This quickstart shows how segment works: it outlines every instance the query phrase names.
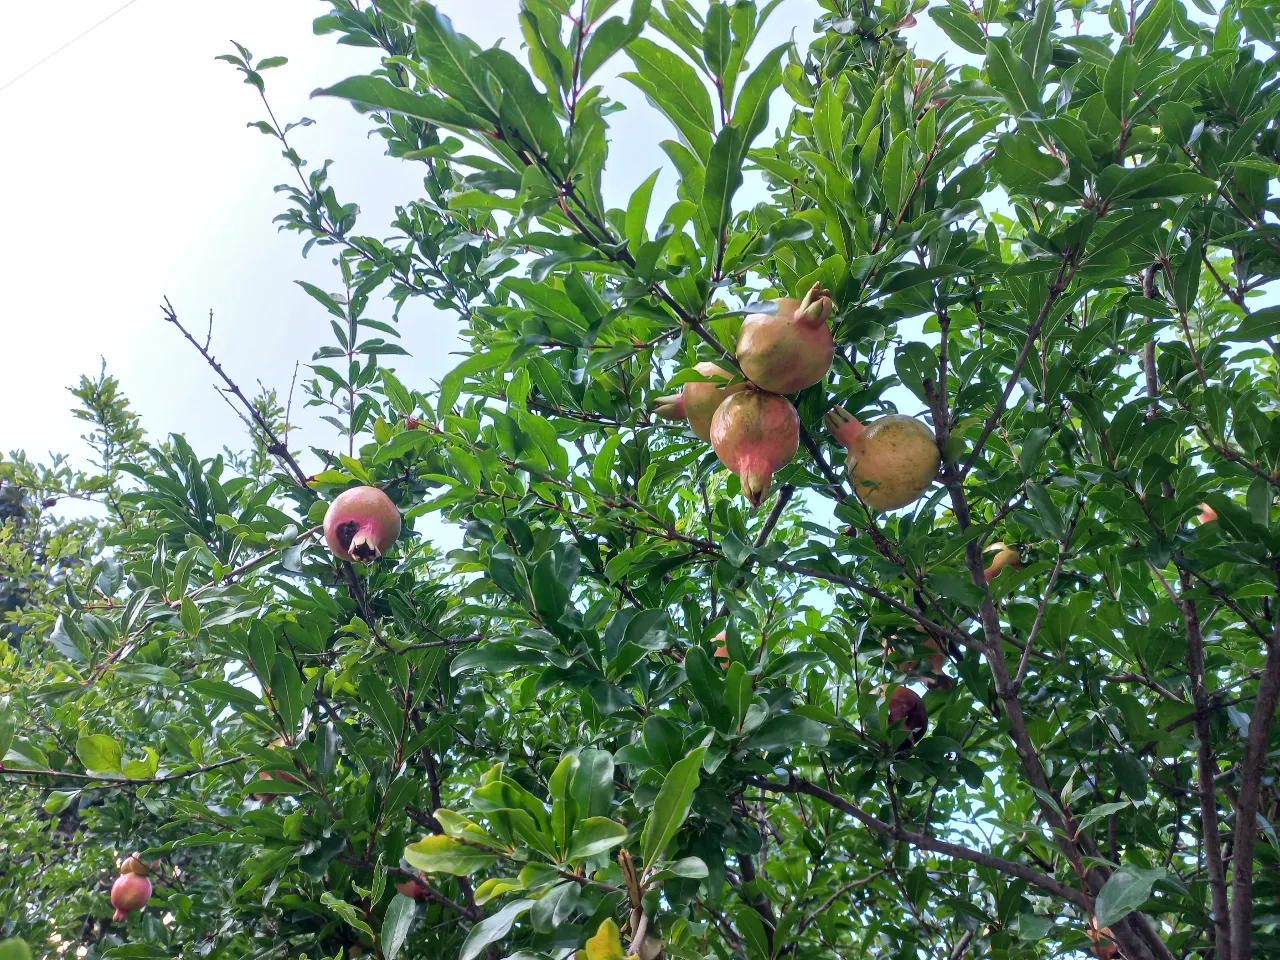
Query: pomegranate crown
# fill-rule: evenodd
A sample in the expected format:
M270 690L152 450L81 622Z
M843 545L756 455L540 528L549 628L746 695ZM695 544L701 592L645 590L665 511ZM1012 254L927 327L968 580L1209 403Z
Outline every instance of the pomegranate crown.
M796 311L795 315L796 321L808 326L816 327L827 322L833 312L834 306L830 296L830 291L822 288L820 282L815 282L805 295Z

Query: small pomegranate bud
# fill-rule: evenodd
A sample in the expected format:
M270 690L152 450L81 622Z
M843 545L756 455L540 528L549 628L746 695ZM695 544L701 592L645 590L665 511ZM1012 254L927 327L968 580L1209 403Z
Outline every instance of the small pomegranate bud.
M830 369L835 353L835 342L827 322L834 308L828 292L815 283L803 299L781 298L775 301L778 309L774 314L751 314L745 318L737 344L737 358L745 376L762 390L780 394L790 394L820 382Z
M113 918L116 922L125 920L130 912L143 910L152 895L152 884L146 876L131 872L121 874L113 883L110 895L110 901L115 910Z
M405 420L405 428L408 430L415 430L421 428L423 423L414 416L408 416Z
M713 417L710 440L717 456L728 469L740 477L742 491L754 508L758 508L768 494L773 474L796 454L799 443L799 419L794 408L784 397L759 390L745 390L730 397L721 404Z
M426 887L416 879L412 879L402 882L396 883L395 887L398 893L411 898L416 901L422 901L426 899L428 895L428 891Z
M995 555L992 559L991 564L984 572L985 579L990 583L1006 567L1017 570L1023 569L1017 548L1009 547L1002 543L997 543L987 547L987 552L995 551Z
M914 418L900 415L888 415L865 427L840 406L827 413L825 420L834 437L848 449L846 465L856 493L870 506L878 510L897 509L918 500L933 482L941 463L934 434L924 423Z
M902 722L905 729L910 731L909 742L914 745L921 739L928 726L928 714L920 696L908 687L900 686L893 690L888 700L888 718L890 725Z
M731 381L732 375L721 367L711 362L703 362L696 365L697 372L711 380L685 383L681 393L658 397L653 402L654 413L662 418L676 420L687 419L693 432L704 441L709 441L711 424L715 411L728 396L745 389L745 382L728 385L716 384L715 380Z
M362 486L343 491L330 505L324 519L323 530L327 543L334 555L343 560L370 563L379 558L390 548L399 535L402 521L398 510L388 496L376 486Z
M1199 517L1199 521L1201 525L1207 524L1219 520L1218 515L1215 509L1207 503L1200 504L1201 510Z
M59 502L59 498L55 497L41 499L40 506L45 509L49 509L55 506Z

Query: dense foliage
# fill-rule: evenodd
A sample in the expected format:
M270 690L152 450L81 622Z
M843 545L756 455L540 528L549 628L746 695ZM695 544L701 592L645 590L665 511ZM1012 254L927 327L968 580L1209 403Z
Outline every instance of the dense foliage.
M524 44L480 50L430 2L336 0L314 29L383 53L380 68L319 90L364 110L394 163L417 164L425 192L397 209L390 237L371 236L295 142L301 123L255 122L293 168L280 225L334 258L333 291L304 284L333 334L313 355L304 398L337 432L331 447L295 450L277 397L248 398L172 308L164 332L185 334L253 429L248 453L194 451L179 435L151 445L106 373L74 391L99 460L88 471L14 456L0 465L0 779L4 786L0 935L25 938L37 956L454 958L1106 957L1235 960L1280 955L1280 794L1273 720L1280 688L1280 308L1266 305L1280 271L1277 6L1256 0L1131 4L824 0L813 38L760 50L760 26L786 3L526 0L506 15ZM836 360L826 380L797 394L801 447L757 512L703 441L648 411L709 359L736 371L733 345L749 303L802 294L816 282L832 292ZM870 511L849 483L823 415L838 404L866 420L893 411L921 417L934 431L943 467L926 497L902 511ZM365 567L334 561L318 533L328 500L355 484L382 486L407 518L391 555ZM605 174L611 127L627 117L596 83L611 60L672 128L665 169L624 189ZM469 353L437 386L393 372L402 307L424 299L459 318ZM106 891L131 851L157 862L151 906L114 923ZM928 15L972 67L918 58L908 38ZM927 736L889 722L889 694L905 683L925 696ZM463 547L444 554L411 529L429 514L461 529ZM242 48L225 58L266 101L267 61ZM1017 546L1017 561L986 577L996 543ZM63 509L78 498L102 505L88 517Z

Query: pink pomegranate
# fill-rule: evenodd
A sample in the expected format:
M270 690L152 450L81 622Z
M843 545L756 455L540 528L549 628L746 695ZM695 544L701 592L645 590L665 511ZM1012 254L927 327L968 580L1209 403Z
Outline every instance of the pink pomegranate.
M888 702L888 719L890 724L902 722L905 729L910 731L910 743L914 744L920 740L928 726L928 714L920 696L908 687L902 686L893 689Z
M392 546L401 531L401 517L395 505L383 491L374 486L363 486L347 490L337 496L329 507L323 522L323 530L327 543L334 555L343 560L370 563L379 558Z
M714 656L719 665L726 668L729 665L730 657L727 647L727 635L726 631L721 631L712 639L717 645L714 652Z
M799 441L799 418L794 408L784 397L760 390L750 389L732 395L721 404L713 417L710 440L719 459L732 472L740 476L742 492L754 507L759 507L768 494L773 473L789 461L797 452Z
M405 881L396 883L395 888L400 894L411 898L416 901L422 901L428 898L429 889L416 879L411 879Z
M821 381L831 367L835 351L835 342L827 322L834 308L828 292L815 283L802 301L784 297L776 300L777 312L772 314L751 314L745 318L737 344L737 358L745 376L762 390L779 394L791 394Z
M1207 503L1200 504L1201 510L1199 517L1199 521L1201 525L1207 524L1219 520L1217 511Z
M681 393L658 397L654 402L654 413L661 417L674 420L687 419L693 432L704 441L709 441L712 418L716 410L728 396L743 390L746 386L745 382L727 385L732 378L730 373L714 363L703 362L694 366L697 372L712 380L686 383ZM716 384L714 380L724 380L726 385Z
M150 899L152 892L152 884L146 875L133 872L123 872L114 882L111 889L110 902L115 909L113 920L117 922L125 920L130 912L142 910Z
M870 506L879 510L897 509L917 500L932 483L941 464L934 433L923 422L908 416L888 415L865 426L839 406L826 413L826 422L833 435L848 451L846 465L856 493Z

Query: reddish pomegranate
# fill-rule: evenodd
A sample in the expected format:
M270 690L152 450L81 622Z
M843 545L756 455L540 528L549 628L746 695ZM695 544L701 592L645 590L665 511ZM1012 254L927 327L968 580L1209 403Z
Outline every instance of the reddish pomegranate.
M912 745L920 740L928 726L928 714L921 697L907 686L899 686L892 691L888 703L888 720L891 725L902 721L905 730L910 731L909 741Z
M768 494L773 473L792 459L797 451L799 443L799 417L789 401L779 395L755 389L733 394L719 406L712 421L711 444L721 462L741 479L742 492L754 507L759 507Z
M1006 567L1016 570L1022 570L1023 566L1020 561L1020 555L1017 547L1009 547L1002 543L996 543L987 548L987 552L995 552L990 565L984 572L985 579L990 583Z
M324 519L323 530L327 543L334 555L343 560L370 563L379 558L393 545L401 530L401 517L395 505L383 491L374 486L363 486L347 490L337 496L330 505Z
M737 343L737 358L746 377L762 390L780 394L790 394L822 381L831 366L835 352L835 342L828 324L833 308L829 293L816 282L801 301L782 297L776 300L777 312L770 314L751 314L745 318Z
M654 413L661 417L674 420L687 419L693 432L704 441L709 441L712 419L716 410L727 397L744 389L747 383L727 384L732 378L730 373L714 363L703 362L696 365L695 371L713 380L685 383L681 393L658 397L654 402ZM714 380L724 380L726 385L717 384Z
M405 418L405 428L408 430L414 430L422 428L422 422L412 415Z
M132 872L126 872L117 877L111 888L110 901L115 910L113 920L117 922L125 920L130 912L143 910L152 895L152 885L147 876Z
M856 493L870 506L878 510L893 510L912 503L922 495L933 482L940 465L935 436L928 426L916 418L900 415L885 416L865 426L840 406L826 413L826 422L833 435L848 451L846 465Z
M426 899L428 895L428 891L426 887L415 878L394 884L397 892L416 901L422 901Z
M1215 509L1207 503L1200 504L1201 510L1199 517L1199 521L1201 525L1207 524L1218 520L1219 518Z

